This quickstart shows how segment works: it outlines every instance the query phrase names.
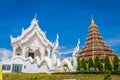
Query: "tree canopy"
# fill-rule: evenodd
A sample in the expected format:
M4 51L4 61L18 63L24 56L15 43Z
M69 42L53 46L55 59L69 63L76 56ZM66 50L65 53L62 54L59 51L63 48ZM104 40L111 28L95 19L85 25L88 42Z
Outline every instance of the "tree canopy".
M84 70L87 70L87 67L86 62L84 58L82 58L81 63L82 63L81 68L84 68Z
M113 66L114 70L118 70L119 63L119 59L117 55L115 55L114 58L113 62Z
M101 65L99 57L97 55L94 61L95 65L95 68L98 68L100 71L100 63Z
M104 64L105 70L110 70L111 72L112 68L108 55L105 56L105 60Z

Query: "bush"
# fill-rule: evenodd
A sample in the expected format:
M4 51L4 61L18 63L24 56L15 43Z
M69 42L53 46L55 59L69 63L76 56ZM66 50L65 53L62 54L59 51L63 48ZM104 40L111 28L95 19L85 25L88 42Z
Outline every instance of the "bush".
M114 75L120 75L120 71L111 71L111 74Z
M80 71L76 72L61 72L51 73L54 75L61 74L65 75L66 74L71 74L69 75L76 74L74 75L79 74L105 74L107 76L109 73L113 75L120 75L120 71L113 71L105 70L107 71L103 71L93 72L89 71L81 72Z

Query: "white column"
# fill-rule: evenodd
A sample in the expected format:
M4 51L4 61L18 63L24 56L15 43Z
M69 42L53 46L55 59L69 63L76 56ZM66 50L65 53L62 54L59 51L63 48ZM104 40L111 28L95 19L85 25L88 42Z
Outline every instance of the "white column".
M48 55L47 53L47 57L50 57L50 50L51 52L50 48L46 48Z
M25 57L26 53L26 47L23 47L22 50L22 57Z
M15 57L16 49L17 48L13 47L13 51L12 58L14 58Z
M41 47L39 50L41 55L40 57L42 61L42 59L43 59L45 55L45 51L44 47Z

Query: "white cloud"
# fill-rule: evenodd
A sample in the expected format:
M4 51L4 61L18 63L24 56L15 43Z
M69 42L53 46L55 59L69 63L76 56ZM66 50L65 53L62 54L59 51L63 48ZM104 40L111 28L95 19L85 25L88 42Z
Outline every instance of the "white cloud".
M9 58L7 59L11 58L12 54L12 51L10 50L4 49L6 48L0 48L0 60L5 59Z
M57 55L62 61L64 58L68 58L72 57L73 49L74 48L64 46L60 46L59 49L59 53L58 51Z
M120 56L120 48L119 50L120 44L120 37L116 36L114 37L106 40L106 42L109 46L110 45L115 53L116 54L119 56Z
M72 53L74 51L71 49L70 49L63 51L59 51L58 53L59 55L68 54Z
M65 54L69 54L73 52L73 48L69 48L68 46L68 48L65 46L61 46L60 45L58 54L61 55Z
M113 38L106 40L106 43L110 45L111 46L119 46L120 44L120 37L116 37L118 38Z

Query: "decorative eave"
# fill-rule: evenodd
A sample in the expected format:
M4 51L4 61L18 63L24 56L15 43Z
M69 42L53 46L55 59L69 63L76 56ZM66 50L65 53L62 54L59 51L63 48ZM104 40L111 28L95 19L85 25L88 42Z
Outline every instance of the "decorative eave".
M46 37L46 35L40 28L38 24L38 20L35 18L33 18L33 19L30 26L29 26L25 31L23 27L22 30L22 34L16 38L13 38L10 34L11 42L12 45L18 43L16 44L20 44L23 43L27 41L36 33L39 39L44 40L45 44L43 44L47 46L47 44L51 47L53 47L53 43L49 41Z

